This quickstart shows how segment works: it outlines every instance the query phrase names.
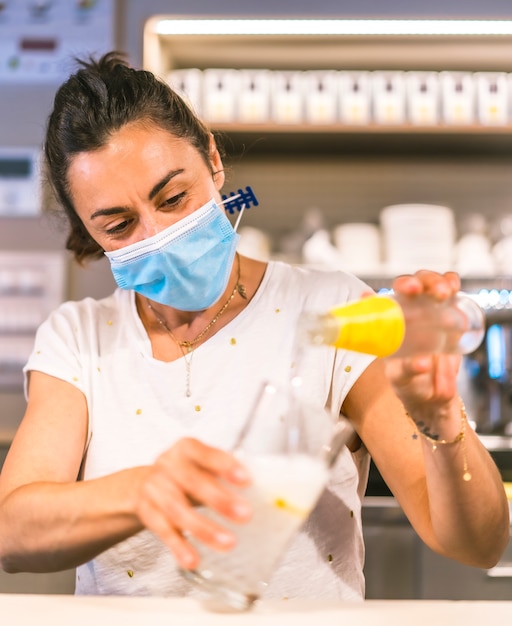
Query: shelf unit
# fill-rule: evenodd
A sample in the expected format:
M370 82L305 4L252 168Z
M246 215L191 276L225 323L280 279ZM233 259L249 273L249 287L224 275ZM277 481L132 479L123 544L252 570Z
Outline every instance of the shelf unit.
M172 20L176 23L195 21L177 16L156 15L146 22L144 30L144 66L165 79L171 70L191 68L206 69L210 68L227 69L315 70L452 71L467 71L512 72L512 38L497 35L463 36L373 36L297 34L210 34L159 34L158 24L165 20ZM373 124L366 126L350 126L340 124L321 126L303 124L294 126L269 124L248 125L232 124L215 124L215 128L226 132L283 133L315 134L319 133L380 134L433 134L457 136L471 134L490 136L512 133L512 125L491 127L476 124L469 126L414 126L407 124L392 127ZM210 19L212 24L224 20Z
M260 207L243 218L245 223L266 229L277 243L295 226L306 209L317 206L323 211L327 228L348 220L378 222L380 209L390 204L416 202L452 206L457 220L462 220L467 213L484 212L491 220L512 211L512 123L505 126L447 126L379 125L355 126L339 124L319 125L238 124L211 124L213 131L222 141L232 168L228 173L228 183L234 188L250 184L259 196ZM157 24L162 18L180 20L168 15L152 17L146 24L144 34L144 66L164 78L174 69L193 68L217 68L289 70L326 70L467 71L512 72L512 38L500 36L438 36L264 35L163 35L157 33Z

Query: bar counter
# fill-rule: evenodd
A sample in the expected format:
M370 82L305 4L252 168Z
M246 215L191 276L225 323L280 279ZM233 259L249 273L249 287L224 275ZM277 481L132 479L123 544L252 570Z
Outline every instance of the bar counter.
M194 599L53 595L0 594L0 623L4 626L101 626L109 624L123 626L326 626L479 626L485 624L512 624L512 602L450 601L393 601L369 600L359 603L330 603L294 600L274 602L261 602L249 613L215 613L204 610Z

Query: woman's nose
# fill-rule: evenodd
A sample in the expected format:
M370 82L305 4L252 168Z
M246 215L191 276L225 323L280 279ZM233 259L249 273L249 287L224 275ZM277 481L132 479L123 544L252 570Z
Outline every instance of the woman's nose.
M166 228L166 225L161 223L155 216L145 216L140 223L141 226L139 235L140 234L144 240L153 236L157 234Z

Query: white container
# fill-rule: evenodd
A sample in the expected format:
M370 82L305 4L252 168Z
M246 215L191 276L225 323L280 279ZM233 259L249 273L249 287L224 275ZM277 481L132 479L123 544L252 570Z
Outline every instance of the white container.
M315 267L332 270L341 270L344 266L343 258L331 241L330 233L326 229L320 228L309 237L304 243L302 247L302 261L306 264Z
M372 83L373 115L373 119L377 124L388 125L399 125L405 123L405 89L404 72L385 72L377 71L372 73L371 79Z
M237 251L244 256L263 261L269 261L271 254L271 240L268 234L261 230L251 226L243 226L237 230L240 237L237 247Z
M475 92L473 76L471 73L463 72L454 72L444 71L440 73L441 97L441 118L444 123L450 125L468 125L474 123L475 119Z
M273 121L279 124L299 124L304 122L304 111L303 72L285 71L274 71L272 74L271 97L271 116Z
M496 269L489 239L483 233L473 233L469 232L462 236L456 244L455 253L455 270L462 276L488 277L494 275Z
M492 254L495 265L495 271L499 274L506 275L510 275L512 266L512 235L507 235L499 240L492 248Z
M331 71L309 71L304 73L305 113L306 122L313 124L333 124L337 119L337 95L338 91L337 78L337 72L333 70Z
M202 94L202 83L203 75L202 71L196 68L188 68L174 70L169 73L167 77L167 81L171 88L179 94L196 114L202 116L201 106Z
M335 245L342 257L344 268L355 274L369 276L375 276L380 274L382 269L381 264L381 239L380 230L377 225L369 223L347 223L336 226L333 230L333 240Z
M371 99L370 76L369 72L343 71L338 73L338 109L339 119L343 124L352 125L368 125L371 121Z
M264 123L269 121L270 117L270 89L271 73L269 70L260 69L256 70L239 70L239 91L238 96L237 119L243 123Z
M209 122L230 123L234 121L236 117L236 108L239 89L239 75L238 70L228 69L207 69L203 71L203 87L202 110L203 118Z
M453 211L447 207L437 205L421 204L402 204L385 207L380 214L385 271L391 275L407 272L414 272L420 269L428 269L443 272L453 269L455 239L456 235Z
M512 123L512 73L507 73L507 81L508 103L508 123Z
M509 118L509 95L508 90L509 86L507 74L503 72L479 72L474 75L476 86L476 99L477 119L479 123L490 126L495 125L507 125Z
M405 72L405 79L407 120L414 125L435 125L439 123L440 112L439 107L439 81L437 72Z

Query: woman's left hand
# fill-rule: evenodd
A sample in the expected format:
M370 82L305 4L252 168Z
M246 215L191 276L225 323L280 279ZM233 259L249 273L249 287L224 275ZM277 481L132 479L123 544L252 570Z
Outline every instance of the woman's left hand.
M457 405L457 414L461 405L457 393L457 376L461 359L460 355L435 354L392 358L385 359L386 374L397 394L410 414L415 415L415 420L426 418L432 413L447 413L453 405ZM422 294L427 295L438 301L446 299L456 294L460 289L460 280L458 274L451 272L443 274L425 270L421 270L412 275L404 275L395 279L392 286L395 292L410 296Z

